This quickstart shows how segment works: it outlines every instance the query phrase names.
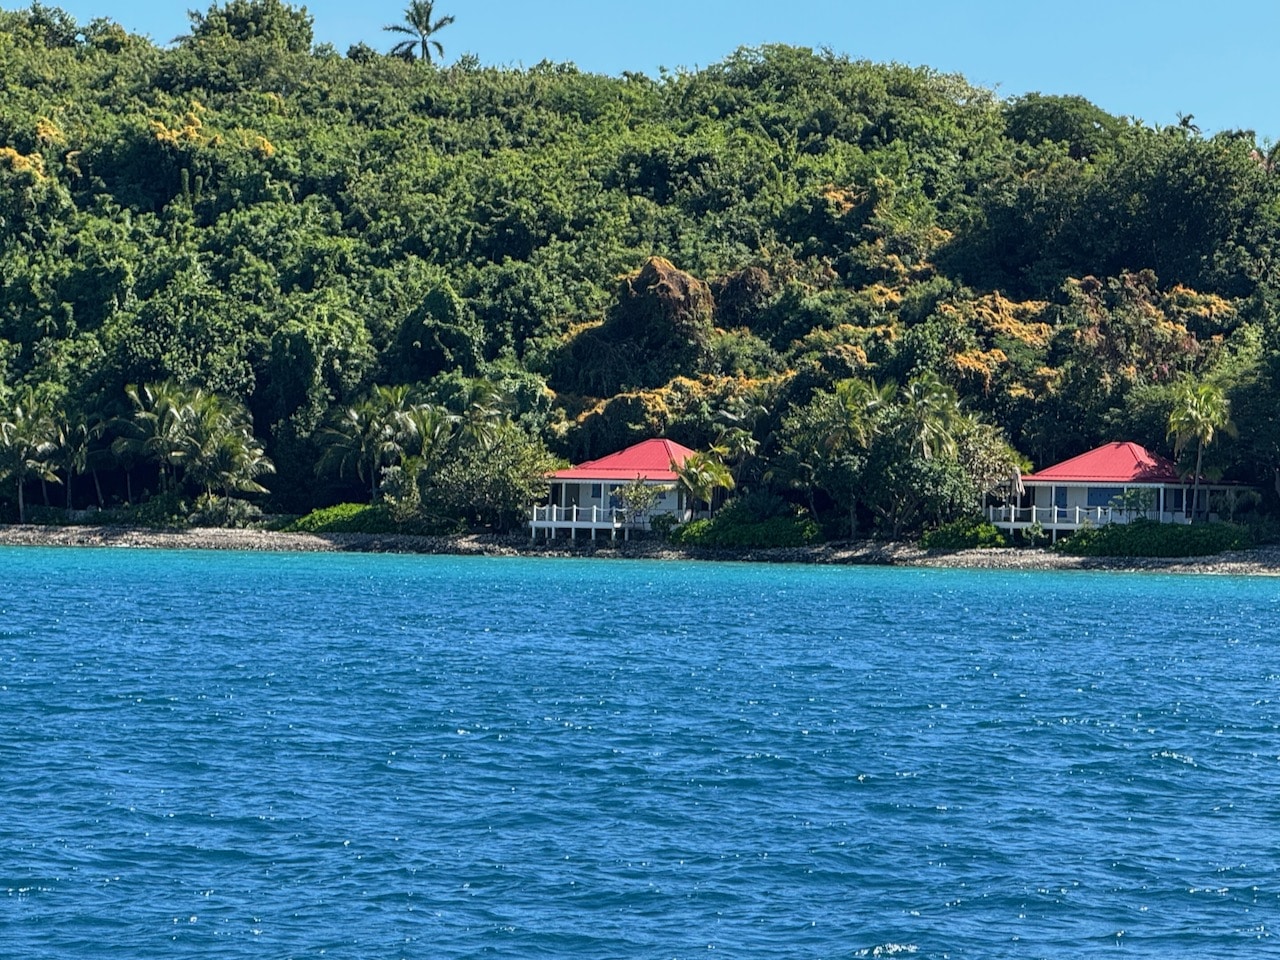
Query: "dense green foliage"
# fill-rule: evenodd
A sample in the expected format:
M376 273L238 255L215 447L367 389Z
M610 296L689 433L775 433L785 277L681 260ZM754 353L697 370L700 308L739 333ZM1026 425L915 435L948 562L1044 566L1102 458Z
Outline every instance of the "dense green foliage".
M700 71L602 77L562 64L490 69L471 57L441 66L442 9L416 2L392 38L370 23L370 43L408 38L399 56L313 45L311 15L280 0L232 0L192 15L189 35L163 49L105 19L81 25L54 8L0 13L0 516L15 518L53 486L66 506L136 502L160 491L258 501L268 510L298 513L349 499L383 502L395 520L514 528L554 457L580 461L659 434L708 452L712 467L688 490L716 508L730 491L770 490L807 511L828 536L909 533L971 514L985 493L1027 460L1043 465L1112 439L1129 439L1271 492L1280 462L1275 380L1280 374L1280 154L1245 131L1206 137L1188 126L1153 127L1110 116L1081 98L1031 95L1005 101L952 75L781 46L741 50ZM1238 436L1170 429L1170 417L1195 383L1222 391ZM146 398L154 392L186 395L185 447L155 432L169 414Z
M1004 535L992 524L981 519L961 518L942 526L925 532L921 537L920 543L924 548L957 550L966 549L981 549L1005 547L1009 545Z
M678 545L726 548L776 548L805 546L819 539L819 528L811 518L800 516L779 497L756 493L731 501L714 517L693 520L674 529L668 538Z
M1244 549L1253 545L1253 539L1246 528L1226 523L1186 525L1162 524L1139 520L1128 524L1110 524L1100 527L1082 529L1056 545L1056 549L1072 555L1096 557L1155 557L1172 558L1211 555L1227 550Z
M313 511L282 528L285 532L306 533L370 533L379 534L396 532L396 525L385 505L349 503L343 503Z
M813 543L818 537L818 527L813 521L796 518L777 517L762 521L746 522L727 521L723 516L712 519L694 520L677 528L672 532L671 541L679 545L724 548L777 548L798 547Z

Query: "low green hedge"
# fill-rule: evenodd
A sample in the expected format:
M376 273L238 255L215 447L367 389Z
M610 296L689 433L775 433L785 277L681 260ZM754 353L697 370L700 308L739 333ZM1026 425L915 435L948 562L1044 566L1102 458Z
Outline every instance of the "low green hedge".
M294 521L283 528L285 532L312 533L362 533L385 534L398 532L398 527L384 504L373 505L352 503L345 503L330 507L318 509Z
M928 549L980 549L1005 547L1009 545L1004 535L992 523L976 518L964 518L926 532L921 538L921 546Z
M188 527L192 506L177 491L155 495L138 504L120 506L98 512L88 522L98 525L115 526L133 526L157 529L178 529Z
M1229 550L1246 549L1254 544L1247 528L1227 523L1163 524L1145 520L1138 520L1128 524L1113 524L1079 530L1069 538L1056 544L1055 549L1071 555L1091 557L1129 557L1174 558L1211 555Z
M672 543L683 545L705 545L705 540L712 528L712 522L707 519L700 519L691 521L675 527L670 531L669 538Z
M65 508L39 505L28 505L25 510L26 524L42 526L62 526L70 524ZM16 513L13 521L16 522Z
M675 529L671 535L672 542L683 545L723 548L779 548L804 546L818 540L818 527L812 520L792 517L777 517L755 521L718 517L713 519L696 520Z

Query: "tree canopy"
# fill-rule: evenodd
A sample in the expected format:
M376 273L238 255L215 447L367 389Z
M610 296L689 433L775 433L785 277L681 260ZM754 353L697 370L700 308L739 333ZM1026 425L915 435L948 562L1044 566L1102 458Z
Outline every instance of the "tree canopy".
M85 25L50 6L0 12L0 405L6 426L0 514L15 516L25 486L55 475L73 502L88 503L87 462L109 501L170 482L194 492L262 488L266 506L286 511L405 490L402 472L423 455L403 421L391 432L396 450L377 455L386 390L399 389L403 410L449 410L451 458L425 467L416 492L437 511L478 522L512 523L507 501L461 504L463 487L528 492L509 464L599 456L658 433L707 451L730 425L746 434L731 473L740 490L769 490L814 513L830 533L871 525L902 533L971 509L992 461L1052 462L1111 439L1131 439L1170 455L1182 432L1169 430L1182 382L1220 383L1239 433L1197 448L1209 470L1268 485L1280 466L1274 399L1280 364L1280 175L1274 146L1243 132L1206 136L1190 122L1158 127L1112 116L1080 97L1032 94L1005 100L952 74L778 45L738 50L705 69L608 78L558 63L495 69L469 57L423 70L449 20L427 3L409 4L399 55L314 46L311 15L280 0L228 0L191 15L190 34L165 49L102 18ZM143 391L162 387L219 398L204 411L250 458L275 464L235 483L216 469L179 481L184 467L129 447ZM484 382L504 397L488 427L496 447L463 437L467 395ZM88 460L57 452L60 437L81 436ZM38 407L66 429L39 430L28 414ZM507 471L508 483L480 484L484 471Z

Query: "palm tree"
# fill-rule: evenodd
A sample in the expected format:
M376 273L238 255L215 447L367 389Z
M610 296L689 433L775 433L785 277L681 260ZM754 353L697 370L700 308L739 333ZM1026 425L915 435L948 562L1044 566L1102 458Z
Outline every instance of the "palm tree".
M712 499L718 489L730 490L736 485L731 471L718 457L710 454L695 453L686 459L681 466L672 461L672 469L677 475L678 481L689 494L691 512L695 502L700 501L707 502L709 513L712 509Z
M740 474L748 460L756 454L760 446L759 441L754 438L750 431L740 427L732 427L721 430L712 448L714 453L731 465L731 472L736 486L741 478Z
M481 378L472 378L451 400L457 411L457 419L461 423L463 434L473 443L482 449L488 449L493 445L501 426L509 420L510 398L502 388L491 381Z
M181 445L175 457L183 465L185 478L204 488L206 498L211 499L215 490L225 496L233 492L250 493L264 493L268 491L256 479L261 476L274 473L274 466L253 434L251 416L242 404L214 394L199 392L187 408Z
M33 389L28 386L0 416L0 474L5 474L16 483L20 523L25 523L24 486L29 479L59 482L51 462L55 452L53 418L45 405L39 401Z
M837 501L846 500L848 508L849 538L857 536L857 513L864 457L870 450L886 422L885 414L893 405L899 390L893 381L878 386L874 380L867 381L851 378L835 383L834 406L823 443L825 456L818 469Z
M114 457L110 444L101 442L111 424L112 420L99 411L91 413L87 418L86 424L91 440L86 451L85 462L83 469L89 472L93 480L98 508L106 507L99 472L99 467L116 465L119 461ZM126 470L127 483L130 475Z
M444 51L439 41L432 36L455 21L454 16L443 16L433 21L433 0L412 0L405 10L405 23L387 25L383 29L390 32L408 35L408 39L401 40L391 50L391 55L412 61L419 58L428 64L432 62L431 49L435 49L437 55L443 59Z
M101 435L102 421L90 422L82 417L73 417L63 410L51 421L51 439L55 447L50 463L65 473L66 501L65 508L69 512L73 509L72 490L74 479L85 472L88 467L92 443Z
M183 387L170 380L159 384L127 387L126 392L135 408L132 418L117 422L123 434L112 443L112 451L122 458L141 456L155 460L159 466L162 491L178 489L187 480L201 487L208 498L216 491L228 496L231 492L262 493L267 491L256 479L276 470L253 433L251 416L246 408L238 402L201 389Z
M406 410L402 419L402 428L406 450L411 456L419 461L422 469L428 469L452 438L455 426L461 418L443 406L432 404L416 404Z
M957 447L955 435L962 419L956 395L953 389L940 380L931 372L925 372L909 381L901 393L902 408L910 435L908 439L912 453L927 460L937 456L955 455Z
M1230 404L1222 388L1210 383L1185 382L1179 392L1168 420L1168 434L1175 440L1175 456L1180 456L1192 442L1196 444L1196 457L1190 503L1185 505L1189 519L1194 519L1194 511L1197 504L1204 448L1213 442L1220 430L1234 436L1236 431L1229 417Z
M133 417L116 422L123 433L112 444L112 451L123 458L140 456L158 462L161 492L176 488L182 448L185 441L185 422L190 416L193 405L199 403L204 391L185 389L170 379L157 384L126 387L126 393L134 408Z
M828 449L834 451L848 447L865 448L869 446L877 431L878 414L892 404L897 388L892 382L879 386L873 381L851 378L836 382L834 391L837 409L840 415L836 420L832 432L824 439Z
M336 466L341 476L353 464L358 477L369 484L371 503L377 501L381 476L385 469L400 462L405 453L405 441L412 438L406 421L412 407L408 402L409 388L405 386L375 386L369 396L341 412L336 423L324 431L330 442L316 469L320 472Z

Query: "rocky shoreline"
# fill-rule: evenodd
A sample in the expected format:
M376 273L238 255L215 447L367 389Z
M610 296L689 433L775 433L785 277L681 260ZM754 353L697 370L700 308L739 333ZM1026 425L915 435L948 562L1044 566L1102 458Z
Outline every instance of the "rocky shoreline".
M369 534L308 534L210 528L159 530L132 527L0 525L0 546L109 547L259 551L264 552L373 552L492 556L575 557L934 567L1009 570L1100 570L1231 575L1280 575L1280 547L1267 547L1196 558L1174 559L1070 557L1042 549L926 550L912 544L865 541L834 543L801 548L747 549L684 548L653 541L614 542L582 540L530 541L527 537L490 535L424 536Z

